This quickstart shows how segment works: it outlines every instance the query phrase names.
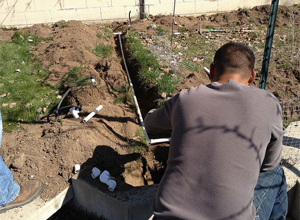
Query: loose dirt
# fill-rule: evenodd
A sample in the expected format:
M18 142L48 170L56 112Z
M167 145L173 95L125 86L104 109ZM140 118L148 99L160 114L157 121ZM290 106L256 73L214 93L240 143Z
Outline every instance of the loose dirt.
M104 35L100 38L96 37L98 32L103 32L105 27L115 31L125 32L129 30L144 34L144 39L148 39L156 35L158 31L153 28L153 24L159 25L167 30L171 30L172 16L150 16L146 19L131 23L133 24L116 22L108 24L85 24L78 21L58 22L51 26L41 25L35 25L26 29L30 33L46 39L34 48L33 52L40 61L43 67L51 72L45 80L52 86L62 85L69 86L65 80L68 73L72 67L85 67L79 74L83 77L93 76L99 84L95 87L87 86L74 88L68 96L65 104L72 104L82 106L82 110L79 114L81 118L77 119L69 113L59 116L57 123L52 115L48 121L45 119L33 125L19 123L19 129L9 133L4 133L1 147L5 150L4 162L11 168L16 182L20 183L28 179L41 179L46 185L41 197L47 201L51 199L68 186L73 173L74 164L80 164L82 168L95 166L102 170L108 170L114 178L134 186L149 185L159 181L164 169L168 151L168 144L163 144L146 147L142 150L138 150L134 147L143 145L140 141L141 137L136 133L140 126L136 113L131 110L129 104L115 104L115 98L120 95L117 90L128 80L116 51L107 58L100 58L92 52L95 44L102 44L111 45L116 48L115 40L112 35ZM239 30L248 29L266 32L269 16L269 7L264 6L246 10L241 10L209 16L207 15L193 17L175 16L175 31L184 26L187 34L207 34L201 31L209 26L214 29L235 27ZM280 99L291 98L300 96L299 83L299 66L290 65L289 69L270 64L268 81L266 89L272 92ZM197 72L184 70L183 81L177 86L178 90L208 83L209 79L205 72ZM277 18L277 26L291 26L291 7L280 7ZM223 33L218 35L217 42L213 40L209 43L214 43L219 46L231 40L241 41L235 36ZM81 123L82 119L101 104L104 108L85 124ZM14 30L0 30L0 41L9 41ZM259 39L251 38L248 32L247 39L250 45L255 45L255 41L265 41L265 39ZM293 7L294 14L299 14L299 7ZM280 53L279 49L275 48L271 53ZM256 81L256 87L259 81L259 75ZM40 117L47 113L45 111Z

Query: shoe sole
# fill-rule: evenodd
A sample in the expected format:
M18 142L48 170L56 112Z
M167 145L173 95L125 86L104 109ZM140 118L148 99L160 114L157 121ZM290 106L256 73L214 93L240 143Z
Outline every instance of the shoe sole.
M6 206L0 208L0 214L11 209L23 206L31 202L38 197L38 195L42 192L44 187L44 183L42 182L40 187L38 191L29 199L23 202L12 204L11 205L9 204Z

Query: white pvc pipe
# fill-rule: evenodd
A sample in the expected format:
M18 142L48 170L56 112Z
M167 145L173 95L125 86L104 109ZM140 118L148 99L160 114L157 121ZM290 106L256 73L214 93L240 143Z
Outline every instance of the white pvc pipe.
M95 166L92 170L92 174L91 175L94 180L96 178L100 175L101 171L96 167Z
M210 70L208 68L204 67L205 72L209 75L210 75Z
M166 142L170 142L171 138L161 138L159 139L150 139L150 144L161 143Z
M108 190L112 192L115 190L117 184L116 181L109 179L111 180L108 180L107 184L108 186Z
M74 168L74 172L75 174L79 172L80 170L80 165L79 164L75 164Z
M76 109L72 107L72 108L69 109L72 114L74 118L79 118L79 114L78 116L79 110L76 110Z
M101 105L100 104L97 108L86 117L84 118L82 122L85 123L91 118L99 111L104 107Z
M106 170L104 171L103 172L100 176L99 178L101 182L107 184L108 186L108 180L110 180L110 173Z
M134 89L129 72L127 66L123 49L122 45L121 36L120 37L121 33L119 32L113 34L118 35L119 35L119 39L122 56L124 63L125 68L130 87L131 87L133 94L134 101L136 105L137 109L137 111L141 125L145 135L145 137L148 143L152 144L153 143L158 143L170 141L171 138L154 139L150 139L145 128L144 123L140 109L135 93Z

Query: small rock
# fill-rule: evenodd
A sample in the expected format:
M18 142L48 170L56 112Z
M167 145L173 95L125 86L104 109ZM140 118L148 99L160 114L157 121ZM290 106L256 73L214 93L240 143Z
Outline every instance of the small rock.
M23 153L21 153L20 156L15 158L12 164L12 167L19 169L20 169L24 166L26 158L25 154Z
M9 106L9 108L13 108L18 104L14 103L10 103Z
M16 69L15 72L21 72L21 70L20 69Z
M4 83L0 83L0 87L4 86Z
M0 98L6 97L6 94L0 94Z
M47 110L47 108L45 106L43 109L44 114Z
M38 114L41 114L42 112L42 108L38 108L37 111Z
M61 95L57 95L56 97L57 99L61 99L63 97Z
M3 102L2 107L7 107L8 105L8 103L4 103Z
M33 39L28 39L28 42L33 42Z
M167 94L166 94L164 91L161 95L162 98L165 99Z
M196 57L194 59L193 57L193 62L195 62L199 59Z
M14 81L12 80L10 80L9 83L14 83Z
M153 29L157 29L157 28L156 24L151 24L151 26Z

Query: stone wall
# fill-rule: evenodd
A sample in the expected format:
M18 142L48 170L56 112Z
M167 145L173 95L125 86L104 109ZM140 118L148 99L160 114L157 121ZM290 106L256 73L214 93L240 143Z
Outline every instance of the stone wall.
M61 20L78 20L86 22L102 22L116 20L128 20L130 15L132 19L137 19L148 14L156 15L163 14L173 14L174 0L0 0L0 26L5 27L20 26L30 26L34 24L51 24ZM176 15L194 15L206 13L213 13L234 10L241 8L251 8L260 5L271 4L271 0L176 0L175 11ZM299 4L300 0L280 0L280 5L286 5Z

